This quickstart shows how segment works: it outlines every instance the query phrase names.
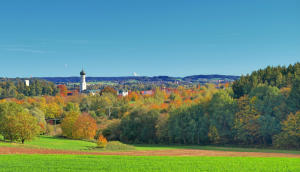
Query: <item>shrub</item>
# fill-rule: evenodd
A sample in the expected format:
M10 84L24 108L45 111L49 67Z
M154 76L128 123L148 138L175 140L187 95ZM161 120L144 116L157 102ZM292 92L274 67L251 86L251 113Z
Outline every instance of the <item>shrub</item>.
M112 151L114 150L119 151L124 150L122 151L135 150L135 147L130 145L124 144L118 141L111 141L113 142L108 142L106 146L106 150L112 150Z
M101 148L105 148L107 144L107 139L101 134L98 139L97 142L97 147Z

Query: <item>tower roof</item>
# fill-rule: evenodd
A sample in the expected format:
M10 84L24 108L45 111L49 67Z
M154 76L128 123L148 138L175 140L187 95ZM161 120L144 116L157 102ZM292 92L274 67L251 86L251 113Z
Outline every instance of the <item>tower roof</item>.
M86 75L86 74L83 69L80 73L80 75Z

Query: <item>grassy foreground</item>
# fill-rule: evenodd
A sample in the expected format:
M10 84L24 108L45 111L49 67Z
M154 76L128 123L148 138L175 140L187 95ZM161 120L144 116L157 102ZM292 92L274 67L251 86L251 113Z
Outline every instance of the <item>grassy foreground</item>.
M245 171L278 171L283 172L287 171L291 172L293 171L297 172L300 171L300 159L292 158L264 158L242 157L156 157L150 156L146 157L124 156L104 156L72 155L0 155L0 171L20 171L24 172L41 171L114 171L118 172L133 171L181 171L179 172L185 171L189 172L196 171L236 171L240 172Z

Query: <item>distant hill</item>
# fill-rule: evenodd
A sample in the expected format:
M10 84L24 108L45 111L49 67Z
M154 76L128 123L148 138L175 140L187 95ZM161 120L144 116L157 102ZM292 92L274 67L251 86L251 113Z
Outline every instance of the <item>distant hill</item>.
M210 82L218 81L225 82L231 82L236 80L240 78L239 76L227 75L192 75L194 76L180 77L160 76L146 77L148 76L134 76L114 77L88 77L86 78L87 82L99 82L103 81L122 82L131 81L133 80L143 82L173 82L177 81L184 82L199 82L203 83ZM80 77L41 77L38 79L42 79L56 83L75 83L80 82Z
M226 75L220 75L214 74L216 75L195 75L184 77L183 80L188 81L195 81L210 80L217 80L232 81L236 80L240 78L240 76Z

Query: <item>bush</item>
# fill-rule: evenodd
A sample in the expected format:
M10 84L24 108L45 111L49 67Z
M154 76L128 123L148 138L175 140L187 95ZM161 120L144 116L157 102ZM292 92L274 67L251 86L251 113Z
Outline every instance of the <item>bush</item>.
M102 135L100 135L97 141L97 147L101 148L105 148L107 144L107 139Z
M108 142L106 146L106 150L110 150L114 151L113 150L117 151L121 151L121 150L125 151L130 150L136 150L134 146L124 144L118 141L111 141L113 142Z

